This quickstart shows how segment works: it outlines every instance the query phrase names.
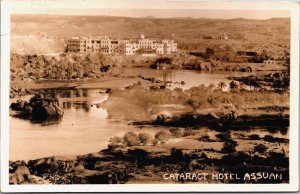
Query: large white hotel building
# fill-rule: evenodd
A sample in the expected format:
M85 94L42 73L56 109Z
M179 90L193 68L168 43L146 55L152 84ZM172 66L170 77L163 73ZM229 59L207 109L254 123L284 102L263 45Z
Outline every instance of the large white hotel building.
M78 37L73 37L67 41L67 52L77 52L82 54L89 53L117 54L127 55L140 54L169 54L173 52L177 52L177 43L172 39L161 39L157 40L145 38L145 37L142 33L140 39L128 39L118 40L110 39L109 37L105 36Z

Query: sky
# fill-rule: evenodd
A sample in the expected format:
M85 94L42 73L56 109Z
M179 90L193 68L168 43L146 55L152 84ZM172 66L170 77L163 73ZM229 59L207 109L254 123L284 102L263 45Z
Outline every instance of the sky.
M179 0L102 0L94 1L96 0L47 0L11 0L11 14L45 14L68 15L101 15L114 16L137 17L153 17L160 18L181 17L204 18L210 18L231 19L235 18L258 19L266 19L275 18L290 17L290 13L288 10L288 5L277 2L260 3L258 2L238 2L234 3L215 1L211 2L207 1L186 0L188 1Z

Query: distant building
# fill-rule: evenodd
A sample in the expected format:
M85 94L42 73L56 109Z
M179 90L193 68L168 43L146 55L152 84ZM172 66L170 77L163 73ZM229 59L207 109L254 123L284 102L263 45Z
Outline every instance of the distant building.
M80 53L84 53L88 51L87 50L88 39L89 41L88 37L81 37L80 40Z
M80 52L80 38L78 37L73 37L70 39L68 39L67 44L67 51L70 52Z
M169 54L173 52L177 52L177 44L173 39L171 40L167 39L159 40L147 39L142 33L140 39L134 40L126 40L122 41L121 46L121 54L127 55L138 54Z
M264 60L263 63L266 64L277 64L277 61L275 60Z
M100 38L96 36L91 36L93 37L89 37L87 40L87 44L85 45L82 45L83 49L84 47L85 46L86 48L86 52L82 52L85 53L99 53L101 50L101 40Z
M156 54L169 54L173 52L177 52L177 43L172 39L168 39L156 40L144 38L146 37L142 33L139 39L131 39L117 40L111 39L106 36L78 37L74 37L67 41L67 51L71 52L90 53L116 54L128 55L137 54L151 54L151 55Z

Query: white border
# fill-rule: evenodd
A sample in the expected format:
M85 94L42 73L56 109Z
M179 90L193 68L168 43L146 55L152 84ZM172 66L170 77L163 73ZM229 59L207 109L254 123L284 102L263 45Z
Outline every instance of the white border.
M161 1L155 0L145 1L139 0L116 0L110 1L106 0L98 1L98 4L107 8L147 8L144 4L151 4L153 9L162 9L166 8L173 9L214 9L218 8L225 9L243 9L274 10L291 10L291 82L290 105L290 184L257 184L253 185L243 184L146 184L102 185L8 185L9 175L8 171L9 167L8 161L9 145L9 114L9 71L10 37L9 33L10 27L10 5L8 0L1 1L1 35L8 33L7 35L1 37L1 191L4 192L100 192L162 192L166 191L171 192L190 192L194 191L217 192L232 191L230 192L247 191L265 191L269 192L280 191L297 191L299 188L299 173L298 169L299 159L298 152L299 154L299 90L299 4L295 2L273 2L269 1L265 2L257 2L247 3L243 2L241 7L241 2L224 2L219 1L209 2L204 2L192 0L186 1L171 1L165 0ZM83 0L77 0L76 3L70 5L78 6ZM92 5L97 3L93 0L88 3ZM50 7L54 1L48 1ZM63 4L60 0L59 5ZM133 7L131 2L135 3Z

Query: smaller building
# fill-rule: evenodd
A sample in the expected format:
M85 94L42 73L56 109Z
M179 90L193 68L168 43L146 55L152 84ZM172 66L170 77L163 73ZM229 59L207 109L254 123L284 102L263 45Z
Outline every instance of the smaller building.
M80 52L80 38L78 37L73 37L70 39L68 39L67 44L67 52Z
M87 42L86 47L88 53L99 53L101 50L101 38L97 36L93 36L89 38Z
M275 60L264 60L263 63L266 64L277 64L277 61Z
M80 40L80 53L85 53L88 51L86 50L89 38L87 37L81 37Z

